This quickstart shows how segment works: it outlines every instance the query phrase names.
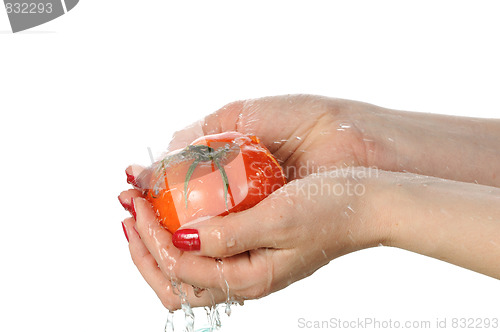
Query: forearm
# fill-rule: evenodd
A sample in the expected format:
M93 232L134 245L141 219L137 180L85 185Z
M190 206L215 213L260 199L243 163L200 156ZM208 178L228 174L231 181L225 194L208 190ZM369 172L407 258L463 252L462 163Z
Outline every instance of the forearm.
M380 197L379 203L382 207L379 216L387 227L387 237L384 244L405 249L442 260L500 279L500 189L481 185L451 181L409 174L380 172L380 181L383 194Z
M360 126L367 128L365 135L368 141L373 141L372 148L367 150L368 158L372 164L382 169L394 171L415 173L466 182L476 183L500 187L500 119L483 119L397 111L376 108L359 119Z

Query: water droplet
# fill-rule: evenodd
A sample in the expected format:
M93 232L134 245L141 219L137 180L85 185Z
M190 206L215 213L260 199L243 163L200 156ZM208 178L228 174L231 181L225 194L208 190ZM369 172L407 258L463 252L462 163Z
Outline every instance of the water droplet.
M227 242L227 247L230 248L234 246L236 242L237 241L233 238L230 238Z
M321 250L323 255L327 260L328 258L328 257L325 251L326 250Z

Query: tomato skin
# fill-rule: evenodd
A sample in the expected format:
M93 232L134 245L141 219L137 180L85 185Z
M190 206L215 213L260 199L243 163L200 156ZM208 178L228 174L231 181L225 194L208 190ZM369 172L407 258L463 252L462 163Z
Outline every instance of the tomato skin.
M226 132L218 134L204 136L193 141L189 147L169 154L174 161L159 170L159 162L155 163L141 175L143 195L152 205L161 224L172 233L186 223L245 210L252 207L286 183L285 177L281 167L274 157L259 141L257 137L246 135L236 132ZM212 151L210 156L220 156L209 160L204 159L195 165L194 171L189 177L189 169L200 155L197 149L203 149L207 148ZM216 160L219 160L219 164L222 170L218 168ZM227 183L225 183L223 172L227 178Z

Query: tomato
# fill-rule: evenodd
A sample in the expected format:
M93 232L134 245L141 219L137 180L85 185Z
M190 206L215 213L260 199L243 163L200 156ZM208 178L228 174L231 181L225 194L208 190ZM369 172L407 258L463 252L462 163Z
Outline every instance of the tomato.
M173 234L182 225L189 222L240 211L250 208L286 183L283 171L276 159L259 141L257 137L234 132L226 132L218 134L204 136L196 140L184 149L175 151L142 172L138 179L137 183L143 190L143 195L152 205L161 224Z

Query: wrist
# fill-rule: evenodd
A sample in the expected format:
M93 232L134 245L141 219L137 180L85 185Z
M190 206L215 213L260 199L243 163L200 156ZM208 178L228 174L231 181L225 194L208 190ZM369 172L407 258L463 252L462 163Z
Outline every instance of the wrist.
M357 126L362 134L361 139L364 143L365 158L368 166L375 166L385 170L399 172L407 172L466 182L474 182L487 185L500 186L500 178L496 178L495 169L489 166L500 163L500 158L497 153L500 136L496 129L500 128L500 121L433 114L399 111L375 107L365 107L365 109L357 108L352 112ZM448 162L453 159L453 163Z
M349 196L344 204L346 206L344 214L349 217L348 224L349 226L345 237L350 246L349 252L381 245L388 245L391 241L391 227L385 214L384 207L387 203L384 197L385 193L384 178L388 172L382 171L375 167L353 167L344 179L347 183L352 182L352 195Z

